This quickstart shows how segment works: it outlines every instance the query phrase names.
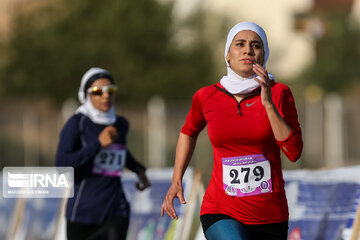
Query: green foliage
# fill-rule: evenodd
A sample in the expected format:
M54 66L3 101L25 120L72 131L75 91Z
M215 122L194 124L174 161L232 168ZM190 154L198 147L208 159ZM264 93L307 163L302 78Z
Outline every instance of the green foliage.
M326 92L336 92L341 93L348 90L359 80L360 76L359 60L360 58L360 31L350 26L347 14L342 13L330 16L326 20L327 24L326 28L327 30L325 36L318 41L316 47L316 54L317 56L315 64L305 71L303 75L299 77L299 81L307 85L314 84L319 86Z
M171 5L163 5L154 0L106 0L102 1L88 0L73 1L69 0L61 0L65 10L61 15L55 7L48 7L18 17L12 40L9 44L9 48L6 65L1 68L0 79L7 95L38 97L49 97L59 102L69 97L76 97L82 75L92 66L102 67L110 71L119 87L118 99L144 101L156 94L168 98L182 98L191 96L196 89L211 82L213 65L209 49L205 45L199 44L187 49L178 49L171 40Z

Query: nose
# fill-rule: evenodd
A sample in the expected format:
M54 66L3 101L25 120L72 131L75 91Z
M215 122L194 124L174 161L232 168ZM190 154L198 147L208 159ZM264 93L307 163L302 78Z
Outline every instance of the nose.
M104 91L102 95L103 98L110 98L111 97L111 93L110 95L108 91Z
M253 54L254 56L254 51L251 45L252 44L249 44L247 43L244 48L244 53L252 56Z

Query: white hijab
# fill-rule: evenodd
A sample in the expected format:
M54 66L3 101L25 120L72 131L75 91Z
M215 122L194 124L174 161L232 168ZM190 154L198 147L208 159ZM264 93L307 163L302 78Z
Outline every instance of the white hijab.
M260 26L252 22L240 22L233 27L229 32L225 48L225 60L227 67L227 75L222 77L220 81L221 85L228 91L232 94L246 94L254 90L259 87L260 87L259 83L254 80L255 77L259 79L261 78L256 74L249 77L242 77L235 73L231 68L229 64L226 59L229 51L230 46L235 36L241 31L246 30L250 30L258 34L262 41L264 48L265 55L264 56L264 62L263 67L265 68L266 63L269 56L269 51L267 39L265 32ZM274 81L274 77L272 74L268 73L270 79Z
M110 110L106 112L96 109L93 105L90 99L85 92L85 88L86 84L91 77L97 74L103 74L110 75L110 74L107 70L99 68L91 68L84 74L82 78L80 87L78 92L78 96L79 100L82 105L76 110L76 113L81 113L86 116L90 118L94 123L105 125L110 125L114 123L115 123L116 119L114 103L111 107Z

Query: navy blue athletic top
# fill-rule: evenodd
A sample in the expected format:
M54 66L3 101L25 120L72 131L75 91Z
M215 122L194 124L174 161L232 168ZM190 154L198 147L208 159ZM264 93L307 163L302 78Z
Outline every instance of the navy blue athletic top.
M69 166L74 167L74 197L68 200L66 212L67 221L90 224L101 224L107 219L112 216L128 216L130 212L130 208L122 188L121 179L119 176L110 176L94 172L94 165L95 157L98 157L102 148L98 139L99 133L107 126L97 124L93 122L87 117L79 113L72 116L67 122L61 132L60 139L56 156L56 166ZM125 146L124 152L126 152L125 163L125 167L132 171L137 173L141 170L145 170L144 166L137 162L126 147L126 137L129 127L128 121L125 118L117 116L116 122L112 125L118 130L118 138L115 145Z

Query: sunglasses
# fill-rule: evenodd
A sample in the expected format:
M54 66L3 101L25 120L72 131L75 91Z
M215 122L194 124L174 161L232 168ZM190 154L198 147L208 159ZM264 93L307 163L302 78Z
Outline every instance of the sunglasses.
M107 92L111 95L115 93L117 89L117 86L115 85L109 85L107 86L102 87L98 86L90 87L87 91L87 93L97 96L101 96L104 92Z

